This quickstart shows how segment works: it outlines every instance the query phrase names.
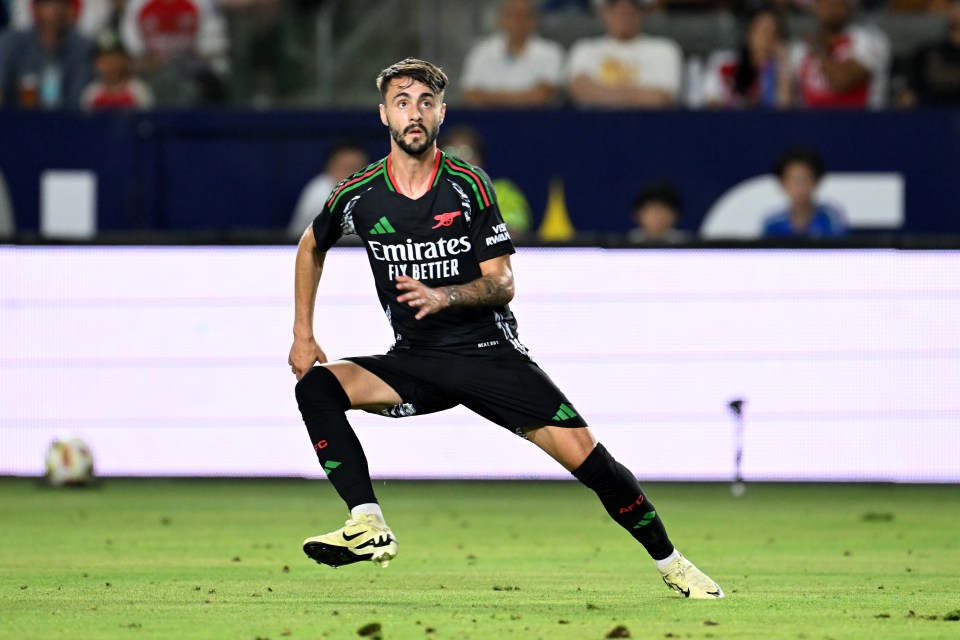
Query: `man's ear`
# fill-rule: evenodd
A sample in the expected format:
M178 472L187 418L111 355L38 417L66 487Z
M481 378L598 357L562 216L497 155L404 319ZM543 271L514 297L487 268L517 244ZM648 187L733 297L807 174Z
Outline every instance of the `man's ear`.
M379 106L379 110L380 116L381 121L384 126L389 126L386 114L385 105L381 103Z
M439 123L442 124L445 118L446 107L447 107L446 103L441 103L440 114L439 119Z

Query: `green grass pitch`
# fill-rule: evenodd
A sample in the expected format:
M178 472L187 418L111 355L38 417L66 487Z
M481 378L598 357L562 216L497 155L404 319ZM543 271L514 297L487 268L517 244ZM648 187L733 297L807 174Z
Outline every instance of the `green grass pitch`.
M434 482L376 482L379 496L400 543L400 555L387 570L366 563L335 569L316 565L301 553L301 539L338 527L347 515L327 482L298 480L106 480L91 488L57 490L43 487L34 479L0 479L0 639L290 639L343 638L424 639L781 638L798 639L960 638L960 486L849 485L754 485L739 500L731 497L727 485L650 483L647 488L679 549L724 586L728 598L720 601L688 601L667 589L642 549L605 515L592 493L575 483Z

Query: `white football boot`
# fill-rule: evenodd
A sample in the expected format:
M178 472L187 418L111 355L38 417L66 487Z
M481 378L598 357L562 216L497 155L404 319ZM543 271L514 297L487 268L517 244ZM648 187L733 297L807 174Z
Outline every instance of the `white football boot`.
M723 598L724 594L720 586L684 557L681 556L660 570L664 582L667 586L688 598L699 599L716 599Z
M396 537L380 518L372 515L360 514L347 520L343 528L323 535L308 538L302 543L305 554L318 563L334 567L338 567L361 561L370 561L384 568L388 566L390 562L398 554L398 545Z

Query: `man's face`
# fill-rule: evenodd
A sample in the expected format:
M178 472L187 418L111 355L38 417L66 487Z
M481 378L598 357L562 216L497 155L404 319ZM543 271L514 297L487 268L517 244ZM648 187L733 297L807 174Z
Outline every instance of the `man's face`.
M773 51L777 44L780 38L779 29L776 19L772 13L759 13L751 22L748 28L748 39L749 45L752 51L766 55Z
M115 84L121 82L127 78L129 74L130 62L128 58L123 52L115 51L106 51L96 55L95 64L98 73L103 81L108 84Z
M616 0L618 1L605 3L601 10L601 16L609 36L617 40L630 40L639 34L642 22L642 12L639 6L631 0Z
M500 26L504 33L512 40L519 40L524 41L537 31L537 12L532 0L507 0L504 5L500 17Z
M955 0L947 7L946 14L948 25L952 28L960 27L960 0Z
M69 0L35 0L34 4L35 18L37 25L42 28L49 28L62 29L71 23L73 11Z
M813 12L818 20L822 28L830 32L839 32L846 26L850 19L852 14L852 0L815 0L813 7Z
M677 219L677 214L670 206L663 202L657 201L650 201L635 212L635 219L648 237L653 238L661 238L671 231L676 223Z
M384 99L384 103L380 105L381 121L389 128L392 139L408 155L419 156L432 146L438 135L440 125L444 119L446 105L442 101L443 95L436 95L428 86L409 78L400 77L391 80Z
M340 182L361 169L369 163L369 159L366 153L362 149L343 148L330 157L326 165L326 171L335 182Z
M803 162L790 162L784 169L781 181L781 186L791 202L796 205L805 205L811 202L817 185L817 178L810 166Z

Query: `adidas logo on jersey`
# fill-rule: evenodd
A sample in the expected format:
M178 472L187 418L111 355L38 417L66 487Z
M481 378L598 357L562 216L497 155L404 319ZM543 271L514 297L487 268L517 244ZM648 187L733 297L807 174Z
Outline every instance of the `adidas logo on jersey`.
M392 226L385 216L381 218L369 232L372 235L386 234L395 233L396 231Z

